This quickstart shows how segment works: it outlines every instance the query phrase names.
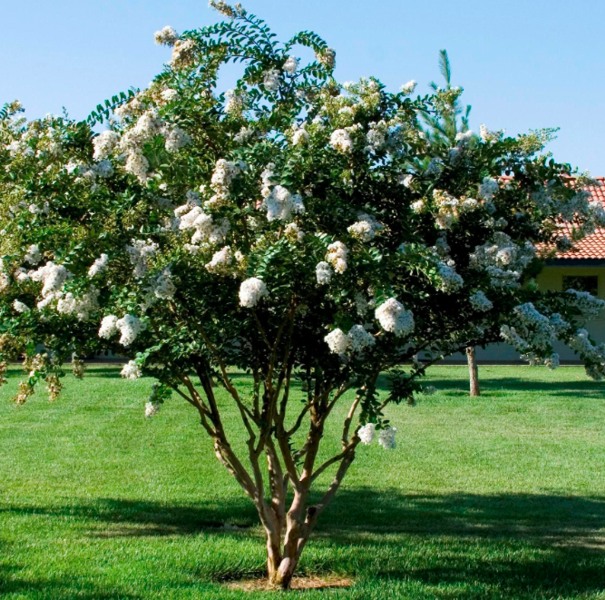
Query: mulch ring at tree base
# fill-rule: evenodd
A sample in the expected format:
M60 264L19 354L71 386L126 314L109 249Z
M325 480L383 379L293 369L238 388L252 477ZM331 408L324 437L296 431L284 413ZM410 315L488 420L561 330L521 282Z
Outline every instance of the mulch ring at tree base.
M310 590L314 589L319 590L337 588L347 588L353 585L353 580L349 578L337 576L331 576L299 576L292 579L290 590ZM237 581L232 581L225 584L229 589L250 592L276 590L271 586L266 578L256 578Z

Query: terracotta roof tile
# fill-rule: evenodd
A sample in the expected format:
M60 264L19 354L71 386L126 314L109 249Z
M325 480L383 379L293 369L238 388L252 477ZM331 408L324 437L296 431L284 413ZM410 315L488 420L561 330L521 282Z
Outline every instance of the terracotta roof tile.
M593 260L598 259L605 260L605 228L601 227L596 229L593 233L588 235L583 239L575 243L573 249L563 252L558 252L555 257L558 261L562 259L572 261L589 259ZM596 184L587 187L586 189L591 195L593 200L597 200L605 206L605 178L596 178Z

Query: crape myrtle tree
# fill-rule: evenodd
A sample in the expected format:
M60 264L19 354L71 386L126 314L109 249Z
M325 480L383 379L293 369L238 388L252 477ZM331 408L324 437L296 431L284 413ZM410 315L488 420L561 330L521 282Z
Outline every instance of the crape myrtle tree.
M193 406L217 456L256 506L266 537L268 579L275 587L288 588L304 547L319 518L342 483L360 444L376 440L387 449L395 446L395 430L384 416L387 405L412 402L426 367L439 358L468 347L506 339L531 360L557 366L552 344L559 338L578 352L593 378L605 373L605 346L592 342L581 323L604 304L585 293L538 291L533 279L548 249L568 245L604 219L567 166L541 154L545 135L535 133L514 138L482 129L479 136L466 130L451 139L426 133L426 117L447 117L462 91L452 86L413 98L413 81L392 94L375 78L340 85L332 77L336 53L313 33L302 32L280 44L264 23L238 6L214 2L226 21L179 35L167 26L155 38L173 49L170 62L145 90L123 94L100 106L85 123L58 116L25 121L17 104L6 105L0 115L0 349L4 361L24 356L28 377L20 384L16 401L22 403L44 379L53 398L60 392L63 362L72 358L75 374L82 375L84 357L108 350L128 358L122 376L156 378L145 411L151 417L172 392ZM331 457L319 449L329 419L341 418L339 451ZM233 366L250 374L249 391L233 384ZM239 412L241 431L225 429L224 410ZM236 71L240 74L233 88L222 92L220 83ZM378 374L388 374L388 392L377 390ZM218 385L226 391L229 402L217 397ZM569 239L560 234L559 224L566 223Z

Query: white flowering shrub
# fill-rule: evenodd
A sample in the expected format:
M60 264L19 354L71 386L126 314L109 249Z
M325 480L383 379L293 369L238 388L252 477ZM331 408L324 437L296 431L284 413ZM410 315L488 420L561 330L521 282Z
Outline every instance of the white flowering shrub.
M121 374L128 379L148 374L157 380L144 412L153 417L172 389L193 406L220 459L255 504L267 537L269 578L277 586L288 587L307 538L345 476L360 442L394 448L396 431L383 416L386 405L412 401L427 365L413 360L419 352L436 359L468 347L506 339L534 359L556 367L552 344L557 339L571 344L597 378L605 372L605 351L582 330L583 318L602 310L602 303L577 293L541 294L532 281L548 248L554 247L559 221L569 221L576 240L602 220L566 167L542 156L540 135L505 138L502 134L458 132L435 137L422 123L449 114L460 90L438 90L426 98L412 98L414 81L393 94L374 78L340 86L331 76L336 54L318 36L305 31L280 45L263 22L241 9L215 0L215 5L229 20L181 35L168 26L156 34L156 41L173 49L170 62L145 90L114 97L82 123L56 116L29 122L20 116L18 104L0 110L0 351L3 359L25 355L30 376L20 387L17 402L25 401L38 380L45 379L54 398L63 362L73 356L76 373L83 374L81 357L109 350L129 358ZM248 443L243 457L223 425L214 380L229 393ZM326 423L347 398L351 398L342 427L340 452L327 460L317 458ZM234 89L221 89L220 67L232 61L243 68ZM248 393L232 384L230 366L246 370L253 380ZM388 393L376 389L380 372L391 377ZM297 57L301 46L311 49L316 58L308 64ZM314 490L323 472L334 476L328 488Z

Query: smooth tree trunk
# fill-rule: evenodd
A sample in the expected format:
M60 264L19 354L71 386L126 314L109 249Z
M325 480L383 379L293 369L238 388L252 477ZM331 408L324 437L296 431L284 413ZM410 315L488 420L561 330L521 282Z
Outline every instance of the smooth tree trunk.
M467 360L469 370L470 396L473 397L480 396L480 390L478 376L478 368L476 358L475 348L470 346L466 348L466 352Z

